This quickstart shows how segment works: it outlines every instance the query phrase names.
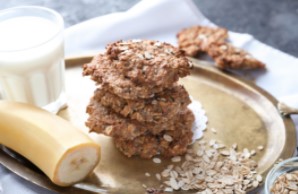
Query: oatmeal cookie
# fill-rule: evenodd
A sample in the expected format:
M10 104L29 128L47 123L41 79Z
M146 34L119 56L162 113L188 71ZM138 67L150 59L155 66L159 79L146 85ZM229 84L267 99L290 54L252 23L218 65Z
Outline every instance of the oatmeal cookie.
M227 39L228 35L228 31L226 29L217 27L217 28L213 27L201 26L195 26L188 28L184 29L177 34L179 48L185 51L185 53L189 56L194 57L200 53L201 52L207 52L209 44L215 42L223 42Z
M152 97L152 95L172 86L174 82L178 81L179 77L184 77L189 74L191 65L187 58L185 57L183 52L169 44L155 41L143 40L145 41L121 41L108 45L105 53L95 56L91 63L85 64L83 67L83 75L90 75L92 79L98 83L107 85L111 88L112 92L127 99L148 98Z
M235 47L231 44L229 43L220 42L222 43L213 43L209 45L208 51L208 55L210 55L215 61L218 68L225 69L229 68L232 69L260 69L265 68L265 64L258 60L253 57L252 55L245 51L241 49Z
M124 117L139 121L140 122L165 122L173 118L180 110L184 110L187 106L191 102L188 94L184 87L180 85L176 85L171 89L167 89L160 93L156 94L153 98L133 100L127 100L120 97L110 92L105 87L101 87L96 90L94 94L94 99L99 102L104 106L110 108L114 111L120 114Z
M189 122L193 122L191 119L183 118L189 115L183 112L189 109L182 110L170 120L166 122L157 123L149 122L139 122L135 120L128 119L116 113L110 109L103 106L98 102L92 99L90 103L87 108L87 113L90 115L86 123L87 127L89 127L90 131L104 134L113 137L121 137L124 139L133 139L141 135L149 133L157 134L163 131L167 130L171 131L176 129L176 123L182 119Z
M99 84L106 88L111 92L125 99L129 99L150 98L154 97L155 93L161 92L165 89L161 87L157 87L153 85L146 85L146 87L145 88L143 84L139 84L135 83L129 78L124 75L119 71L117 69L101 68L100 71L97 71L97 66L95 61L101 56L101 54L94 57L94 58L91 63L83 65L84 70L83 75L91 75L91 78ZM172 87L173 84L169 84L168 88ZM104 76L100 75L102 74L106 76Z
M187 150L188 145L192 142L192 138L193 134L191 129L193 121L194 121L194 117L191 111L187 111L181 118L180 120L176 120L175 125L176 130L170 130L164 131L156 135L150 134L142 135L132 140L129 140L119 137L114 138L114 142L117 148L124 154L129 157L136 155L138 155L142 158L150 159L154 156L159 154L166 157L170 157L179 155L183 155Z

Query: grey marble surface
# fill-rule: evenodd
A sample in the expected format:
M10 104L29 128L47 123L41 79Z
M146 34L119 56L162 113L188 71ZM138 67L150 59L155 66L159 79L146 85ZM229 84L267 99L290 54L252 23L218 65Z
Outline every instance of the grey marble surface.
M267 44L288 53L298 57L298 0L212 0L193 0L196 4L207 17L218 25L223 26L233 31L252 34L258 39ZM67 27L88 19L98 16L114 12L126 10L138 2L140 0L73 0L69 1L65 0L0 0L0 9L9 8L14 6L27 5L38 5L51 8L61 13L65 20L66 26Z

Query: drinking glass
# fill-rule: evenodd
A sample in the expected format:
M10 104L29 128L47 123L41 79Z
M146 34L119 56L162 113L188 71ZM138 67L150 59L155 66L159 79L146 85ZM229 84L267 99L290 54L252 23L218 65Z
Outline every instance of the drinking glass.
M21 6L0 11L0 97L4 100L14 101L28 103L45 109L53 113L57 113L61 109L66 106L65 84L64 77L65 72L64 57L64 41L63 34L64 24L63 19L60 14L50 9L36 6Z

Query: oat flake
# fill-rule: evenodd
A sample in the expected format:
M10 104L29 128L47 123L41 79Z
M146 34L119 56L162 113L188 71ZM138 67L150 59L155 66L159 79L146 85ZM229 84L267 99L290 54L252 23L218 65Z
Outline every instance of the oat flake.
M157 157L153 158L153 162L157 164L161 163L161 159L159 158L155 158Z
M172 164L162 171L163 180L162 184L165 189L169 191L180 190L194 190L199 194L215 193L219 194L230 193L244 193L248 190L259 186L262 181L262 176L256 173L257 163L250 158L244 157L243 156L252 151L248 149L244 149L242 152L238 152L231 147L227 147L223 150L217 150L208 145L210 143L203 140L199 140L197 146L197 152L195 152L190 148L185 156L186 160L184 160L182 164Z

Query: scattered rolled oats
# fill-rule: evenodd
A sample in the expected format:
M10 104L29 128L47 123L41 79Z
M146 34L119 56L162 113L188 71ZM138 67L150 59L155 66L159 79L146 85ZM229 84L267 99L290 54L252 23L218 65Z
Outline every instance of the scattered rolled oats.
M153 162L157 164L160 164L161 163L161 159L159 158L155 158L157 157L153 158Z
M204 140L202 140L198 142L200 143L198 144L202 145L206 144L206 141Z
M165 133L163 137L166 141L171 142L173 141L173 139L170 135L166 134Z
M171 177L170 180L170 185L172 189L173 187L173 190L179 190L180 188L178 184L178 183L174 177Z
M214 146L214 149L220 149L225 148L225 145L221 144L214 144L213 148Z
M173 162L180 162L181 161L181 157L179 156L174 156L176 157L172 157L171 160Z
M190 154L186 154L185 157L186 162L187 161L191 161L193 159L191 155Z
M225 45L223 45L219 47L221 48L219 49L223 50L227 50L229 48Z
M211 128L211 130L215 135L217 132L218 131L214 128Z
M233 149L236 150L237 150L238 146L235 142L232 146Z
M160 42L156 42L154 45L158 47L159 47L163 44Z
M194 67L193 66L193 64L190 60L188 63L190 68Z
M276 163L279 163L283 161L284 159L283 158L279 158Z
M252 156L256 155L256 151L255 150L251 150L250 153L251 157Z
M212 139L209 141L209 145L212 146L216 143L216 140Z
M255 181L252 182L252 186L255 188L258 187L259 183L256 179Z
M119 47L119 51L120 50L124 51L129 49L129 47L127 46L121 46L123 47Z
M174 165L173 163L161 172L163 179L162 184L165 192L172 192L178 190L194 190L199 194L210 194L215 193L219 194L234 193L244 194L247 190L255 188L259 186L263 179L261 175L257 174L256 170L257 166L256 162L250 158L251 154L254 150L249 150L246 148L241 152L236 152L235 148L238 147L234 145L223 150L214 149L212 145L216 144L216 140L212 140L208 142L201 140L197 143L198 147L196 153L191 149L188 150L183 163ZM246 157L248 153L250 157ZM179 159L178 158L173 160L175 161Z
M158 173L155 174L155 175L158 181L159 180L160 182L161 178L161 175Z
M153 58L153 57L149 52L145 51L144 53L145 59L149 59L148 60Z
M295 171L283 174L278 177L277 178L271 188L270 192L273 194L297 194L298 192L298 170Z
M144 59L144 56L142 54L138 53L137 52L136 56L141 59Z
M171 49L165 49L165 52L169 54L173 54L173 50Z
M207 38L207 36L203 34L199 34L197 37L197 39L206 40Z
M113 130L113 126L108 126L105 128L105 132L107 135L111 134L111 133Z
M197 156L203 156L204 152L203 150L199 149L197 152Z
M265 147L261 145L256 148L261 151L264 149L264 148Z
M146 177L150 177L152 175L150 173L146 172L145 175Z
M163 190L166 192L173 192L173 188L169 187L167 187Z
M223 150L219 153L224 156L229 156L230 154L231 153L227 150Z
M256 179L258 182L262 182L263 179L261 175L257 175L256 178Z

